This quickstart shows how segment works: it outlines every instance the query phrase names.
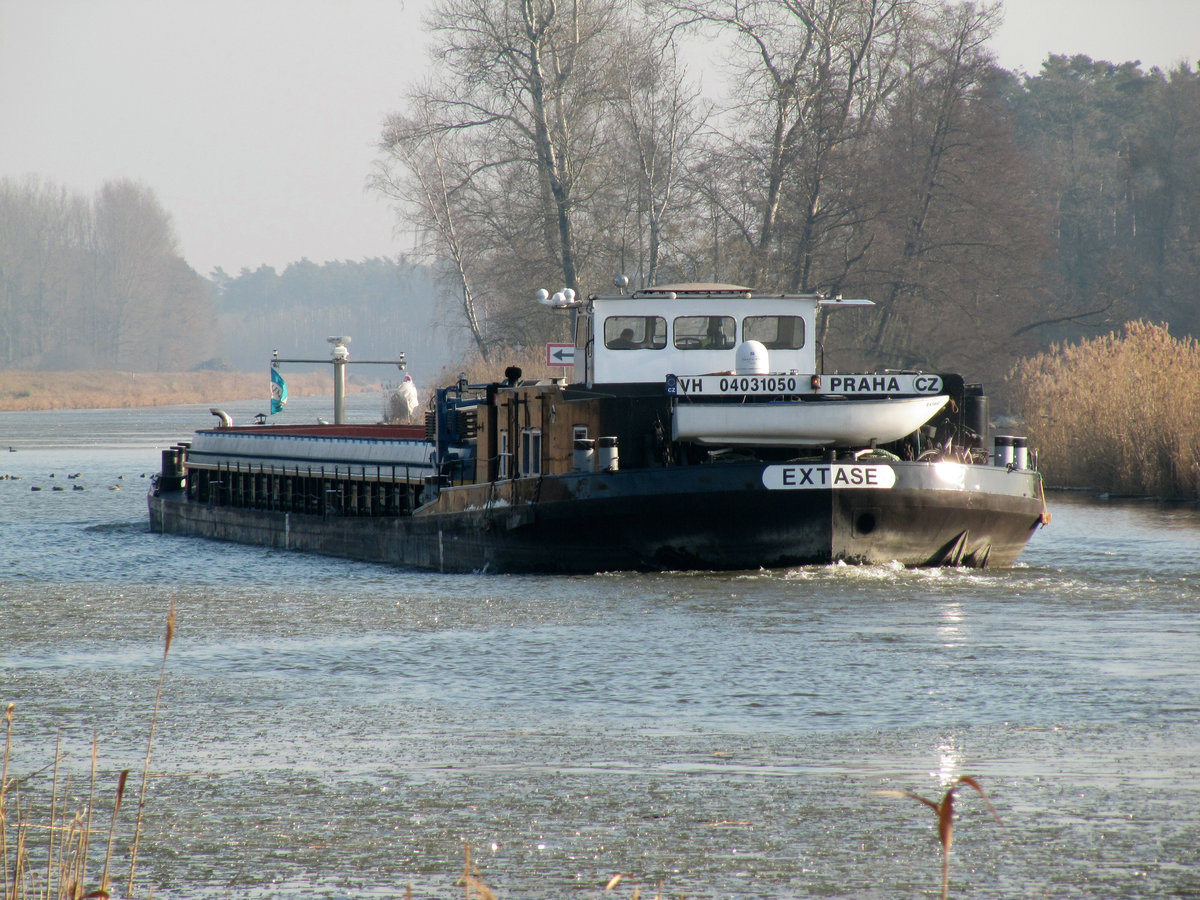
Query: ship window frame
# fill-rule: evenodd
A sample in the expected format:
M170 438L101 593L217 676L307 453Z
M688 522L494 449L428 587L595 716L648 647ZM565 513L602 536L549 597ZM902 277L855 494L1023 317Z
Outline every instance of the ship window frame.
M542 432L540 428L525 428L521 429L520 444L519 473L521 477L536 477L542 474L541 456L542 444Z
M803 348L807 341L807 322L803 316L795 315L762 315L758 316L747 316L742 319L742 340L756 340L763 344L766 349L789 350L798 350ZM778 338L780 331L778 327L775 332L777 336L774 340L766 341L754 335L755 328L751 322L775 320L777 324L782 320L795 320L799 322L799 341L797 345L794 336L792 342L784 341Z
M656 315L615 315L606 317L604 321L604 346L610 350L663 350L667 345L667 322L664 317ZM629 338L623 338L622 333L627 330L631 333Z
M673 344L676 349L685 351L702 350L732 350L737 344L737 321L733 315L717 315L692 315L678 316L673 320L672 329ZM714 326L722 341L714 345Z
M509 429L505 428L500 428L498 438L499 443L498 454L498 470L497 475L498 479L506 479L510 477L510 465L511 455Z

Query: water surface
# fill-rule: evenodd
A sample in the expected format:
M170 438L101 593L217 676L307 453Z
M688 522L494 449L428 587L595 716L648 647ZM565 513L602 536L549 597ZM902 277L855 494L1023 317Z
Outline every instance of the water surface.
M1051 494L1052 519L1011 572L831 566L763 572L555 577L440 575L148 533L144 493L162 449L212 420L203 405L155 410L0 413L0 461L0 488L0 703L15 702L11 772L23 777L48 764L60 733L75 794L85 794L93 733L98 734L104 822L119 769L140 780L160 669L166 611L173 600L178 622L164 681L138 867L139 894L178 897L343 897L454 896L466 843L485 882L503 898L599 897L615 872L630 875L615 894L666 892L695 898L932 897L940 886L940 854L933 815L921 805L872 793L890 787L936 798L957 775L977 776L1005 823L998 827L973 791L959 795L951 896L1032 897L1200 896L1200 517L1194 507L1105 502ZM125 873L133 814L123 811L115 869ZM25 797L49 798L48 771L27 780ZM255 407L230 408L244 421Z

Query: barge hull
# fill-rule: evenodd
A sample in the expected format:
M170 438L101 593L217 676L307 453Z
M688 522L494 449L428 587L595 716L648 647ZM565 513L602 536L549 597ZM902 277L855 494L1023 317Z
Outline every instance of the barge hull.
M944 464L898 462L872 468L892 470L895 479L889 488L770 490L762 463L566 475L444 488L436 499L410 516L363 517L313 515L204 504L187 498L184 491L166 491L149 497L151 530L449 572L538 572L583 573L620 570L738 570L846 562L1011 567L1043 517L1038 474L983 466L957 466L948 481Z

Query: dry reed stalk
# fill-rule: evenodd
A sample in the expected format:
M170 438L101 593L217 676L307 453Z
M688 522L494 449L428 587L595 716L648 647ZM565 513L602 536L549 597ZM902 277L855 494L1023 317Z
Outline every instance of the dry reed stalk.
M959 776L948 788L939 802L935 802L909 791L887 790L878 790L873 793L888 796L913 799L930 808L938 818L938 836L943 849L942 872L942 900L948 898L949 858L953 835L954 795L960 785L966 784L979 793L998 824L1004 825L983 789L975 779L969 776Z
M632 879L634 876L623 873L616 873L606 884L604 890L605 894L612 891L624 880L628 878ZM640 886L635 881L631 900L639 900L640 894Z
M77 875L77 884L86 885L87 863L89 855L93 813L95 806L95 796L98 760L98 731L94 729L91 759L91 767L86 821L83 827L83 834L82 845L80 854L81 862Z
M56 744L52 775L52 781L50 819L48 839L46 884L47 896L49 896L53 885L54 841L57 820L58 782L59 765L61 758L61 728L57 730Z
M641 886L636 881L635 876L625 873L617 873L607 882L603 892L607 893L613 891L623 881L627 879L633 880L633 892L631 895L631 900L639 900ZM657 889L653 900L663 900L664 896L663 891L663 883L661 879L657 882Z
M7 826L6 799L8 791L8 768L11 751L14 703L10 702L6 708L7 734L2 768L0 768L0 867L4 872L4 897L9 897Z
M83 895L82 883L80 872L83 862L82 854L85 847L85 829L82 813L77 811L70 823L66 828L62 844L62 853L59 865L59 896L75 900Z
M107 847L101 879L100 890L107 895L109 884L109 866L112 858L115 830L129 772L127 768L120 773L110 827Z
M28 827L28 811L31 807L27 808L25 815L22 814L19 792L17 798L17 836L12 878L12 892L11 897L15 900L18 896L18 891L25 878L25 869L28 864L28 856L26 846ZM21 890L21 895L25 894Z
M465 900L471 900L473 896L479 900L496 900L495 895L482 880L477 870L472 863L470 843L464 845L464 853L465 859L463 873L455 884L463 884L465 891Z
M85 894L96 791L98 760L98 733L93 734L90 782L86 809L70 814L66 806L71 793L72 776L69 771L60 780L60 768L63 757L61 728L57 734L53 763L19 779L10 779L8 774L13 738L13 703L6 708L7 731L0 777L0 866L4 870L2 900L22 900L30 896L68 898L72 900L97 900L109 897L110 869L116 837L116 830L129 773L128 768L120 773L99 888ZM165 667L175 627L174 600L168 612L163 660L152 718L133 845L127 896L133 896L135 868L154 737L165 678ZM22 806L20 785L48 769L52 769L49 824L35 826L32 820L33 800ZM29 879L37 880L31 869L30 844L31 829L35 827L48 830L45 883L30 885ZM10 824L14 808L16 842L10 855Z
M173 597L170 603L167 619L164 648L152 717L145 759L136 818L134 839L131 850L130 869L127 890L127 896L132 898L141 831L152 749L165 679L167 660L175 626L175 601Z

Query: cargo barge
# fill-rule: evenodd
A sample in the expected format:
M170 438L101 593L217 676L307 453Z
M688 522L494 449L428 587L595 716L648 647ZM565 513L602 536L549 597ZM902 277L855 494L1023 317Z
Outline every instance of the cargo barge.
M538 298L572 314L575 342L562 348L572 361L571 378L527 380L513 367L489 384L456 383L436 390L421 425L235 425L227 419L168 449L147 501L152 530L451 572L589 573L614 570L737 570L834 563L898 563L908 566L1011 567L1037 528L1049 520L1035 457L1019 436L989 438L987 397L957 374L907 371L826 375L820 369L815 338L818 315L871 302L813 295L764 293L726 284L684 284L628 292L619 279L616 292L577 300L568 292Z

